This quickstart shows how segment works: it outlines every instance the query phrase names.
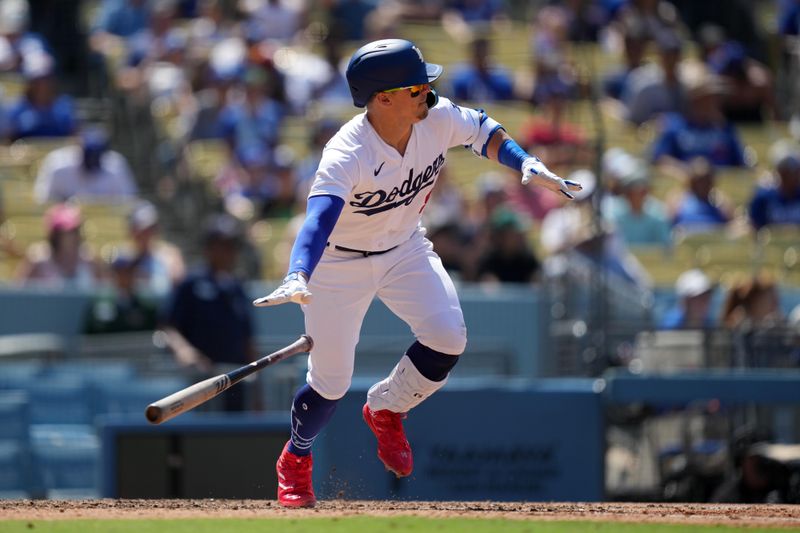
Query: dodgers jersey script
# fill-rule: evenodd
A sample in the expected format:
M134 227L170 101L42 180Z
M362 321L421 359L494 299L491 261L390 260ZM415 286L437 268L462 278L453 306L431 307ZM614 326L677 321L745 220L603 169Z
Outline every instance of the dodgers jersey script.
M418 228L423 210L445 160L446 150L457 145L471 146L479 136L481 114L475 110L458 106L445 98L440 98L439 103L430 110L426 118L415 124L404 156L381 139L363 113L347 122L325 147L309 196L330 195L342 198L346 203L330 237L331 244L362 250L380 251L394 247L406 241Z

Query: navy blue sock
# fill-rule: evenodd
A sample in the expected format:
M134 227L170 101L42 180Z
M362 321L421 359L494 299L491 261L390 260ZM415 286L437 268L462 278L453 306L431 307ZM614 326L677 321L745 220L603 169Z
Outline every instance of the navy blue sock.
M442 353L434 350L422 344L417 341L409 347L406 354L420 373L426 378L432 381L436 382L444 380L450 371L458 361L459 356Z
M323 398L307 384L300 388L294 398L291 415L291 438L288 449L291 453L301 456L309 455L314 440L330 419L339 400L330 400Z

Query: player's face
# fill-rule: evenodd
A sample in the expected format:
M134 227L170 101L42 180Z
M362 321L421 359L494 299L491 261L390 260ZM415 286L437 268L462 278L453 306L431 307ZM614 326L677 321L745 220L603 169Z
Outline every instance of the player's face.
M413 86L385 91L390 94L397 106L398 111L403 114L408 114L412 122L418 122L427 117L429 109L427 105L427 96L431 89L430 84L422 84Z

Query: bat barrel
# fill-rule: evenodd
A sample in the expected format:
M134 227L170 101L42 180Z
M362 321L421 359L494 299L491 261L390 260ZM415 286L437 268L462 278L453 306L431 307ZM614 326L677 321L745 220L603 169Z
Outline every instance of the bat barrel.
M153 424L159 424L193 408L216 396L231 386L231 381L227 374L222 374L192 385L147 406L145 413L146 418Z
M147 406L145 413L146 418L150 423L154 424L158 424L164 421L163 414L163 408L155 403Z
M226 374L222 374L202 381L148 405L145 411L145 415L148 421L153 424L160 424L209 400L253 373L264 367L278 362L297 353L310 351L314 345L311 337L303 334L298 340L280 350Z

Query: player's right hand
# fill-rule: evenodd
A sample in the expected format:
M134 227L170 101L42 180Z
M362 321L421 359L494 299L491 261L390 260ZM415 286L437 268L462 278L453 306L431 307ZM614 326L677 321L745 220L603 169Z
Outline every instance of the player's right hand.
M257 299L253 301L253 305L261 307L277 305L289 302L301 304L307 304L311 301L312 295L307 286L307 282L304 274L297 272L292 272L285 277L281 285L268 295Z

